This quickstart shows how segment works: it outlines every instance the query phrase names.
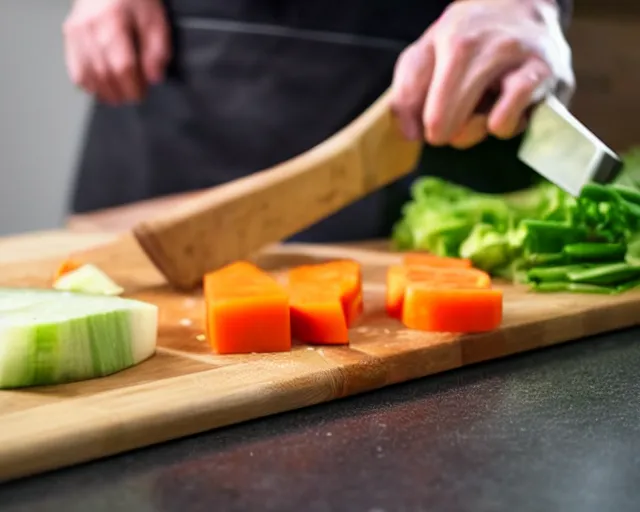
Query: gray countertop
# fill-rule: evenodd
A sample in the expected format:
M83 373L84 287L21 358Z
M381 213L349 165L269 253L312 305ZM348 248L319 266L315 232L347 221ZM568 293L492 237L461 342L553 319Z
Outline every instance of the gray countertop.
M73 512L306 511L401 512L436 511L547 512L640 511L640 328L590 339L439 375L360 396L260 420L0 486L1 512Z

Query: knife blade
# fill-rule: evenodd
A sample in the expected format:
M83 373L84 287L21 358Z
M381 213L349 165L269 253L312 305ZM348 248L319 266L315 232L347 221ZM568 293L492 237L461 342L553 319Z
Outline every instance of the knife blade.
M571 114L567 108L553 95L548 95L533 108L529 123L518 152L519 159L541 175L575 197L579 196L582 189L589 182L607 184L614 180L622 170L622 162L619 156Z

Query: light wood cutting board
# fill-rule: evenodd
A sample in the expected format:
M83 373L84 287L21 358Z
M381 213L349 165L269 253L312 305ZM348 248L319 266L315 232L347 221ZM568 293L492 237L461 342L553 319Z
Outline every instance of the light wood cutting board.
M312 405L483 361L634 325L640 323L640 292L613 297L577 295L536 295L505 284L504 326L499 331L481 335L429 334L403 329L400 323L385 317L383 306L385 265L398 259L380 244L369 247L296 245L270 248L258 260L266 269L277 270L301 263L338 257L354 257L364 264L366 313L362 323L352 330L350 347L314 347L298 344L291 353L237 356L215 356L201 336L204 332L203 303L200 293L180 294L170 291L134 241L126 237L105 249L86 252L86 256L126 287L128 295L156 303L161 307L158 355L138 366L106 378L60 386L13 391L0 391L0 480L11 479L86 461L234 423ZM37 261L0 264L0 285L46 286L59 258Z

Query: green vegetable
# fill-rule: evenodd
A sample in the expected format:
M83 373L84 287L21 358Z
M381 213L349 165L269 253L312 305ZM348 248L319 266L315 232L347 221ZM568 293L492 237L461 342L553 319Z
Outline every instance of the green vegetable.
M107 275L103 271L91 264L85 264L77 269L63 275L55 281L52 288L63 291L69 291L92 294L113 295L120 295L124 290L119 286Z
M624 259L627 249L625 245L621 243L578 243L565 245L562 252L572 261L589 261L591 262L616 260L621 261Z
M13 388L40 385L50 385L105 376L135 365L152 356L155 350L158 312L155 305L129 299L46 290L0 288L0 388Z
M626 251L625 258L626 262L632 265L640 265L640 235L637 235L629 240Z
M396 247L403 250L422 249L439 255L469 258L476 267L500 277L529 285L533 291L550 290L544 283L563 283L573 291L590 290L581 285L615 285L617 291L630 289L637 275L634 267L640 267L640 146L623 156L624 168L616 183L610 185L588 184L577 199L545 180L527 189L507 194L492 194L480 193L435 177L421 177L412 185L411 200L404 208L402 217L394 228L393 237Z
M587 230L580 226L576 227L568 224L550 221L542 221L531 219L522 220L522 225L526 232L526 237L524 243L525 251L529 253L552 253L563 252L564 245L584 241L588 238L588 234Z
M558 282L546 282L542 283L537 283L532 285L532 287L536 292L557 293L561 292L578 293L605 294L609 295L618 293L616 288L578 283Z
M509 240L506 234L499 233L489 224L477 224L466 239L460 246L459 252L459 256L471 260L473 265L488 271L492 271L503 266L509 262L510 258L510 247Z
M572 272L589 269L589 265L564 265L566 266L548 267L538 267L530 269L527 273L527 277L528 281L536 283L545 282L563 282L570 281L569 274Z
M619 293L623 293L630 290L640 287L640 279L636 279L638 280L629 281L620 285L617 286L616 289Z
M567 256L563 251L558 253L537 253L527 254L525 260L525 264L527 268L537 267L554 266L561 265L567 262Z
M630 187L623 185L615 184L611 186L612 190L616 191L620 198L621 198L636 205L640 205L640 192Z
M619 285L626 282L640 278L640 266L635 266L624 263L615 263L613 264L599 265L588 268L572 270L567 273L567 277L569 281L583 283L601 285Z

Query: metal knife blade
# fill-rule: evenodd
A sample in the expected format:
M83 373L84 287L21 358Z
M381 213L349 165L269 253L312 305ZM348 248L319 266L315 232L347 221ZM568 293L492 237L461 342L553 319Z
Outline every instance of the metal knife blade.
M527 130L524 135L518 154L519 159L541 175L575 197L579 196L584 185L590 182L605 184L614 180L622 168L621 158L574 117L564 105L553 95L548 95L534 107Z

